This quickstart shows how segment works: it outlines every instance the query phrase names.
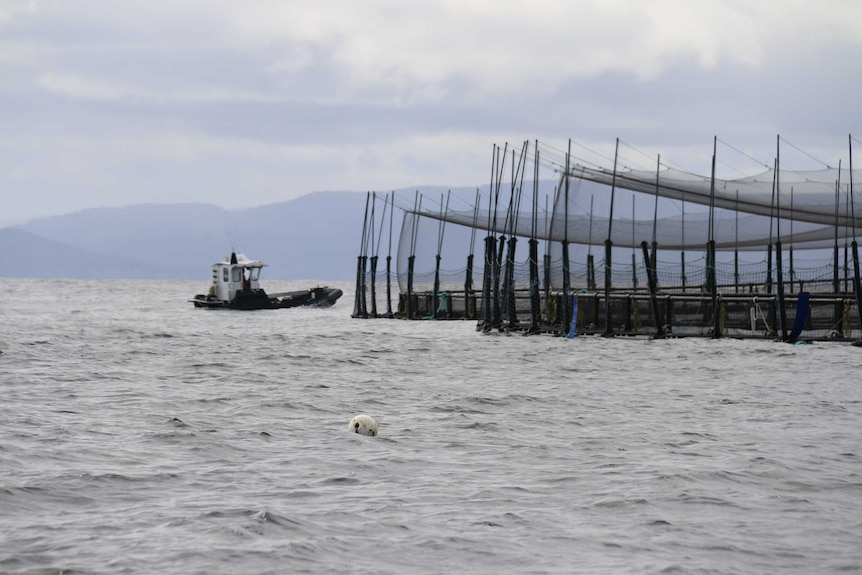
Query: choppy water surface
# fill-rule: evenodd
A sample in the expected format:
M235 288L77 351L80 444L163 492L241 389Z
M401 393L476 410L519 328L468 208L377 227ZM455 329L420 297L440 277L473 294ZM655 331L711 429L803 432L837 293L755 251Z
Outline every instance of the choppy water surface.
M0 572L7 573L614 573L862 573L862 350L843 344L790 345L755 341L688 339L661 341L480 335L472 322L415 322L351 319L352 290L334 308L239 312L198 310L185 300L203 289L197 282L3 281L0 309ZM378 438L347 433L348 420L363 411L378 420ZM306 287L301 282L266 285L274 291Z

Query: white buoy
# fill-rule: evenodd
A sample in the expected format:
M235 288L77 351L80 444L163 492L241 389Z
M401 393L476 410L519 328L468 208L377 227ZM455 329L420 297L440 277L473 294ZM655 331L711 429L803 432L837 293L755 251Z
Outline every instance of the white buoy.
M376 421L371 416L364 414L360 414L352 418L348 426L348 430L354 433L361 434L372 437L377 435L378 427Z

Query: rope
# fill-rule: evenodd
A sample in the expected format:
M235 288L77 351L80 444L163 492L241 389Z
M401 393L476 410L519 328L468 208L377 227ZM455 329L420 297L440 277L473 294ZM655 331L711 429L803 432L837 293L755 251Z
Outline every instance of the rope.
M756 297L752 300L755 307L756 311L767 330L767 333L772 333L772 329L768 322L766 317Z
M720 142L727 147L758 164L764 166L770 171L773 167L760 160L749 155L719 138L717 138L717 141Z
M798 151L812 159L821 164L827 168L831 169L831 167L825 162L798 147L784 138L779 135L779 139Z

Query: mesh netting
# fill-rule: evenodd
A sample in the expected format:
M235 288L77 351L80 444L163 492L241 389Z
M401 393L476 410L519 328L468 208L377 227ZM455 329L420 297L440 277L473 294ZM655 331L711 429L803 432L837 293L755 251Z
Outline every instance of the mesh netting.
M467 209L449 209L449 198L433 208L423 207L418 191L411 207L404 207L392 276L400 293L397 314L409 317L475 317L484 325L519 325L525 315L547 326L566 326L572 312L571 294L584 297L577 323L620 332L641 332L643 321L666 322L669 327L698 331L739 329L770 334L779 323L784 329L796 312L795 305L812 294L824 294L811 300L807 325L847 335L850 318L859 318L849 296L856 290L850 246L855 244L853 181L860 173L830 168L803 171L771 170L737 179L708 178L661 165L653 172L628 168L609 170L579 163L539 160L541 150L535 149L534 181L525 180L529 147L525 145L511 182L477 189L475 203ZM553 166L557 180L538 180L540 166Z
M701 249L708 240L715 240L717 250L763 250L765 246L779 240L800 249L817 249L832 246L835 240L853 237L855 213L851 184L859 181L862 171L827 167L819 170L768 170L738 179L719 179L664 166L654 171L623 168L615 170L576 163L566 163L553 158L536 163L541 167L552 167L557 175L553 185L551 209L542 209L549 194L547 182L543 185L529 181L490 186L483 191L484 202L468 210L416 210L424 216L506 235L597 245L609 238L618 247L636 247L643 241L656 241L661 249ZM530 149L542 158L543 146L524 150L524 164L528 164Z

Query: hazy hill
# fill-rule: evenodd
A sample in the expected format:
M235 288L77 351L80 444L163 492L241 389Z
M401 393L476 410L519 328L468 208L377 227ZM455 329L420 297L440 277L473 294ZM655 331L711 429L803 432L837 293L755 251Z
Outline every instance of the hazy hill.
M211 264L236 250L267 263L263 278L326 281L355 279L356 259L360 251L367 193L363 192L315 192L289 201L252 208L229 210L210 204L152 204L93 209L36 220L0 230L0 261L3 265L0 277L27 277L197 279L209 282ZM437 249L438 221L427 218L421 225L423 241L414 247L426 271L433 268L434 255ZM449 226L442 252L447 254L447 247L457 243L457 259L445 258L448 266L456 268L463 266L463 253L471 238L469 230ZM436 210L449 188L438 186L419 187L425 201L423 208ZM380 230L385 193L378 197L374 233L386 232L376 249L383 260L388 252L388 228ZM460 210L474 201L475 188L450 188ZM397 205L414 205L415 189L396 190ZM396 207L394 217L393 251L397 251L402 214ZM487 206L487 190L483 189L482 207ZM542 182L549 192L553 190L553 182ZM481 248L481 240L473 242Z
M286 202L239 210L226 210L216 206L203 204L140 205L126 207L91 209L65 215L35 220L25 224L0 230L0 251L4 265L2 275L7 277L142 278L209 279L210 265L229 254L231 249L242 250L248 256L268 263L264 278L289 279L348 280L354 278L356 257L359 253L366 196L365 192L317 192Z
M60 242L44 238L23 230L6 228L0 230L0 268L4 277L104 279L143 277L170 278L175 276L175 272L169 268L120 256L104 255L73 247Z

